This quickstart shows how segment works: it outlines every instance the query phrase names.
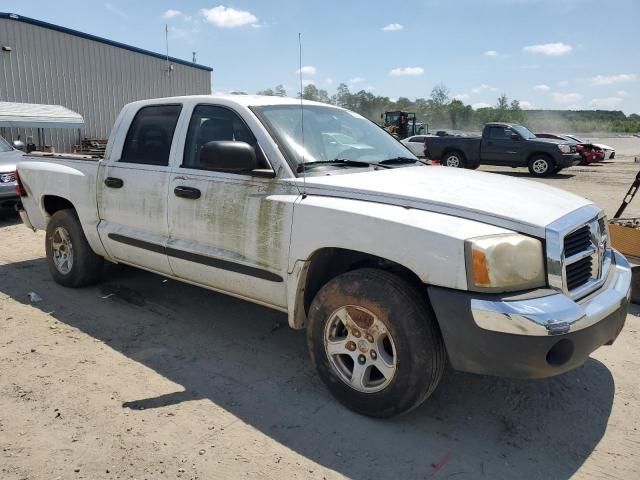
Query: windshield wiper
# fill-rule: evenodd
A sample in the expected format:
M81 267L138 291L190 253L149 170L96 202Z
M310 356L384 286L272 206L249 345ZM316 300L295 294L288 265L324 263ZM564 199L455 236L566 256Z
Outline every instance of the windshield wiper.
M427 163L421 160L415 158L398 156L400 157L389 158L381 161L375 165L380 165L405 164L415 163L417 162L422 163L426 165Z
M332 165L350 167L366 167L375 166L378 164L361 161L346 159L337 158L332 160L322 160L299 164L297 168L297 172L300 173L307 169L311 168L316 165ZM381 165L382 167L389 168L384 165Z

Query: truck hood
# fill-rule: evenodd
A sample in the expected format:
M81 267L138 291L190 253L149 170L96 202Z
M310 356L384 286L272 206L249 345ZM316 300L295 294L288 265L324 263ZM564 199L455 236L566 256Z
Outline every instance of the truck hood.
M401 206L452 215L506 228L543 238L545 227L562 217L592 202L568 192L539 183L497 174L450 168L417 166L383 170L315 177L307 177L305 187L302 178L295 179L300 189L304 188L307 194L355 199Z

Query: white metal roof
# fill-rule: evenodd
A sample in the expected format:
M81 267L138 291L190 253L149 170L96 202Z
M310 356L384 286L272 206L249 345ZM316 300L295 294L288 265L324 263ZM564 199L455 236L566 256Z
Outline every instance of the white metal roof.
M84 118L78 113L59 105L34 104L26 103L0 102L0 127L29 128L80 128L84 126Z

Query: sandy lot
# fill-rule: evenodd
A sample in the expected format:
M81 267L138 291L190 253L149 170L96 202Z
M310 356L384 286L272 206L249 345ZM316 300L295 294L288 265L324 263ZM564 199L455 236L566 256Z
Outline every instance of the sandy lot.
M449 372L432 398L411 414L391 421L372 420L353 414L336 403L320 383L307 358L304 333L289 330L284 315L254 305L129 268L110 267L102 285L79 290L61 288L50 279L43 256L43 234L29 231L13 219L0 220L0 479L312 478L495 479L623 479L640 478L640 389L637 372L640 368L640 308L632 307L624 330L614 346L601 348L579 369L555 378L533 381L520 381ZM640 139L624 139L624 155L606 164L574 168L544 182L592 198L613 214L638 169L631 156L640 154ZM640 198L627 213L640 216ZM507 169L503 173L523 177L525 171ZM43 300L31 303L28 292L36 292Z

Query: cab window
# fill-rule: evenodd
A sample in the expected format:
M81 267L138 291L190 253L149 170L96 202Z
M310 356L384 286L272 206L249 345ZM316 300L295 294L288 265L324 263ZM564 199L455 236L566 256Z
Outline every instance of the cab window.
M254 135L237 113L225 107L209 105L199 105L194 108L188 129L182 166L186 168L205 169L200 163L200 151L205 144L215 141L235 141L248 143L255 149L258 162L258 168L263 169L270 167L263 154Z
M181 105L155 105L141 108L136 114L127 134L119 162L164 166L168 166L171 146L175 129L182 107Z

